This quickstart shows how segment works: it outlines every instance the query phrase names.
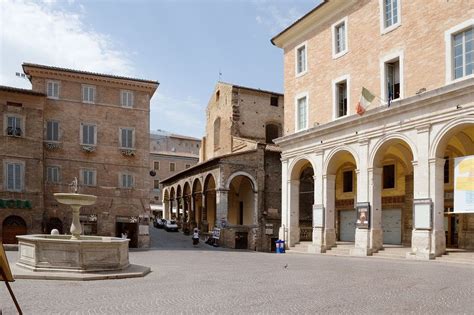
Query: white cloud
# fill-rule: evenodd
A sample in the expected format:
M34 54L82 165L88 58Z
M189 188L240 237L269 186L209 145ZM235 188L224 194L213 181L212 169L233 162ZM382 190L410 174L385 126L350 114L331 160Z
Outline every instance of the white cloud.
M279 2L277 7L273 1L273 3L269 1L265 0L253 0L256 6L259 13L256 17L256 21L257 23L265 26L272 35L275 35L300 18L304 14L300 10L295 7L288 7L289 3Z
M160 93L156 93L151 103L151 118L150 125L152 130L159 129L163 129L174 133L191 136L199 138L204 135L205 115L205 105L200 104L199 101L189 96L183 99L166 96Z
M18 1L2 0L0 4L0 84L24 87L30 87L29 82L15 77L15 72L21 72L21 63L29 62L90 71L122 75L133 75L134 68L128 54L119 49L112 39L108 36L93 30L83 22L83 15L59 8L59 4L52 0L45 0L41 2L34 2L26 0Z

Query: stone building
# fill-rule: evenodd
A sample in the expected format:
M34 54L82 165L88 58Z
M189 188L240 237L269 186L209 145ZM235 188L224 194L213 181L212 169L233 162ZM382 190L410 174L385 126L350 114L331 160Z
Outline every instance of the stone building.
M32 189L37 190L41 214L33 219L35 223L27 232L48 232L55 227L62 233L67 233L72 219L72 212L67 206L59 204L54 198L53 192L69 192L69 185L76 176L80 182L80 193L98 195L97 204L81 208L81 220L84 234L119 236L125 231L131 240L130 247L147 247L149 243L148 222L150 212L149 205L149 189L150 185L149 164L149 112L150 100L158 86L159 82L25 63L22 69L32 83L32 95L45 95L41 98L37 96L37 111L41 108L41 117L33 119L25 118L25 141L32 141L34 136L40 168L35 168L41 175L26 172L24 179L27 186L20 189L19 199L24 199L23 192ZM27 183L40 181L37 188ZM20 140L4 136L7 141ZM13 147L13 151L23 155L17 148ZM25 104L23 111L28 110Z
M185 230L197 226L203 233L210 233L215 227L220 228L220 245L225 247L269 251L277 237L280 224L280 151L271 141L281 135L283 124L283 98L282 94L219 82L212 93L206 112L206 134L202 141L200 163L162 181L166 218L177 218Z
M196 138L171 133L161 130L150 132L150 166L152 178L150 200L150 206L154 217L163 218L163 203L161 189L161 180L169 177L172 175L189 168L199 162L199 153L201 144L201 140Z
M30 233L41 233L42 229L43 209L43 167L44 163L43 156L43 118L45 102L45 93L4 86L0 86L0 110L1 114L0 125L1 134L0 151L1 168L0 177L0 234L2 242L6 244L16 243L16 235Z
M351 255L372 255L390 244L407 245L407 258L430 259L445 253L447 247L474 248L474 214L457 214L453 206L454 158L474 155L474 100L473 51L474 1L432 1L427 11L425 1L365 0L360 1L324 1L272 39L272 44L284 50L284 78L285 100L284 135L275 142L282 148L282 224L280 233L291 249L306 242L308 251L322 253L337 246L339 241L352 242Z

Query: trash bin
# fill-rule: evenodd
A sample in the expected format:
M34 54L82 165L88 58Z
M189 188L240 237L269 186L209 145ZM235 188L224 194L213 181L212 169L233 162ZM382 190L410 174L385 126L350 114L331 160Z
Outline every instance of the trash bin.
M276 242L275 240L276 247L276 251L274 251L278 254L285 253L285 241L283 240L278 240Z

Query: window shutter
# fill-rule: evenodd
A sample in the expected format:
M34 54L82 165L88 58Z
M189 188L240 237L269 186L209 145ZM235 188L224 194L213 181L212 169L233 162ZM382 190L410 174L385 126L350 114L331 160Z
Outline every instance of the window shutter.
M130 148L134 147L133 146L133 130L128 130L128 137L127 141L128 139L127 146Z
M134 105L133 102L134 101L133 96L134 96L132 92L129 92L128 95L128 106L132 107Z
M126 147L126 129L121 129L121 145L122 147Z
M57 122L53 122L53 139L54 141L58 141L59 139L59 123Z
M11 190L14 189L14 165L12 164L7 164L7 189Z
M47 85L47 95L50 96L54 96L53 88L53 84L52 82L48 82Z
M14 164L15 170L15 190L21 190L21 165L19 164Z
M83 125L82 127L83 131L83 142L84 144L88 144L88 130L87 125Z

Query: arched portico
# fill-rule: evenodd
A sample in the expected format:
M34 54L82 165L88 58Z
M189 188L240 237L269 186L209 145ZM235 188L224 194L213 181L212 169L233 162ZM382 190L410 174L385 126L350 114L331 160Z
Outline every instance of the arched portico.
M257 225L257 205L258 203L256 185L255 179L247 173L243 172L237 172L229 176L226 186L228 190L228 205L227 222L231 225Z
M212 230L216 223L216 182L212 174L208 174L205 179L204 184L204 192L203 190L204 198L204 202L205 206L203 209L203 219L202 230L205 231L212 231Z
M201 222L203 220L202 216L203 202L203 194L202 196L203 191L201 182L199 178L195 178L193 182L192 191L192 207L194 214L194 219L195 225L192 227L197 226L202 231Z

